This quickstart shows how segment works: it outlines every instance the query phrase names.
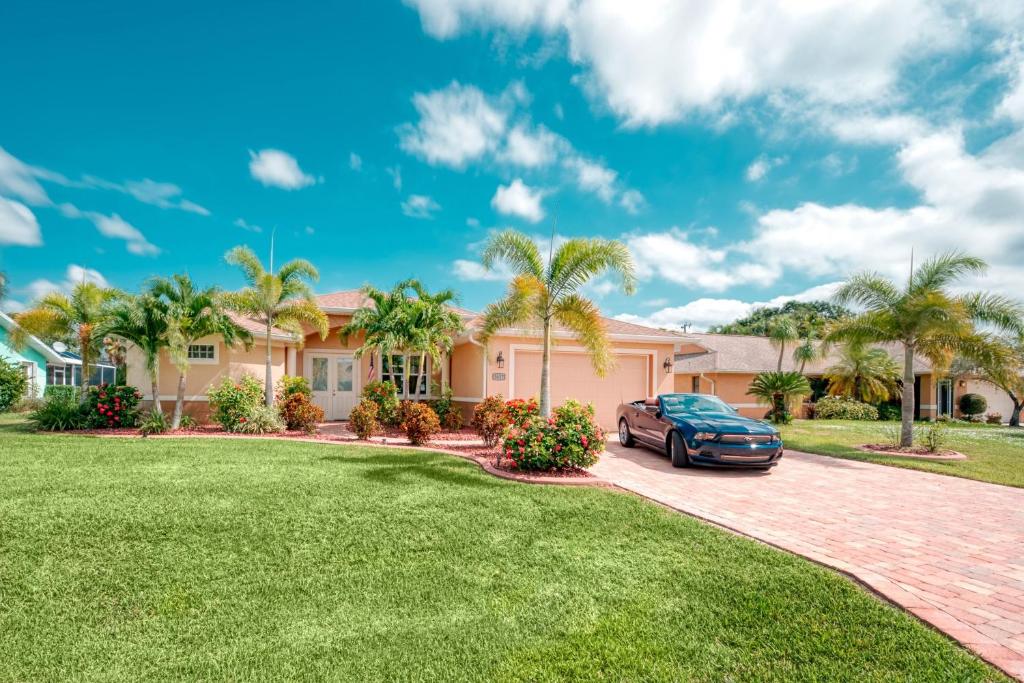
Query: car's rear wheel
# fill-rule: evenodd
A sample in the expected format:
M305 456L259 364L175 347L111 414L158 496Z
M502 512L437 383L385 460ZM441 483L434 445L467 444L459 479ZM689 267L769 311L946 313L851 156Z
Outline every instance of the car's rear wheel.
M635 445L635 441L631 433L626 418L621 418L619 424L619 428L618 432L619 436L619 440L622 445L626 447L631 448Z
M669 439L669 454L672 466L678 468L689 467L691 464L682 435L677 431L673 431Z

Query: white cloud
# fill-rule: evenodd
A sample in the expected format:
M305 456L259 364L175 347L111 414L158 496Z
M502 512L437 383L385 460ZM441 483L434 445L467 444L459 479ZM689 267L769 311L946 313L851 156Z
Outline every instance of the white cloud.
M414 195L409 196L405 201L401 203L401 208L404 215L414 218L425 219L432 219L435 212L441 209L441 206L431 197L424 195Z
M459 169L497 149L506 128L507 115L505 98L491 99L473 85L464 86L455 81L443 89L414 95L413 103L420 117L417 125L406 124L399 128L401 149L435 165L444 165Z
M684 305L663 308L645 316L630 314L621 314L613 317L620 320L659 328L682 329L684 325L689 325L691 331L702 331L712 326L727 323L750 314L755 308L780 306L789 301L801 301L828 300L841 283L833 282L816 286L794 295L781 295L766 301L750 302L729 298L699 298Z
M21 161L0 147L0 194L16 197L31 205L40 206L52 204L46 192L37 180L37 171Z
M160 249L148 241L141 231L116 214L108 215L90 211L82 211L67 202L59 206L60 211L68 218L82 218L91 221L99 232L106 237L126 241L126 250L135 255L156 255L160 253Z
M1024 122L1024 50L1020 54L1015 55L1018 62L1015 66L1010 67L1010 87L996 108L996 115L1018 121Z
M541 167L549 165L554 161L560 149L567 146L566 141L543 126L538 126L533 132L523 125L517 125L510 130L506 139L504 147L499 153L499 159L512 165L530 168Z
M821 121L830 132L837 137L839 141L854 144L901 144L913 138L925 134L930 128L926 122L916 116L901 114L881 115L861 113L842 113L828 112L820 116Z
M773 169L787 162L786 157L770 157L762 155L750 164L747 168L745 174L746 179L751 182L757 182L761 180Z
M62 281L56 282L43 278L37 279L31 282L26 286L24 291L28 293L30 300L34 301L52 292L70 293L74 286L83 282L90 282L103 287L110 287L109 283L99 271L75 264L71 264L66 267L65 277Z
M207 209L191 201L181 198L182 188L172 183L154 181L148 178L138 181L126 181L122 184L112 183L88 176L86 181L92 183L96 187L118 191L129 195L141 202L165 209L175 208L205 216L211 215Z
M244 218L238 217L232 224L244 230L256 233L262 233L263 229L261 226L248 223Z
M689 287L713 291L722 291L738 284L750 283L767 284L775 278L776 274L755 263L726 264L729 251L725 248L716 248L694 242L687 232L674 228L667 232L657 233L636 233L623 236L633 256L638 277L645 280L655 277Z
M349 168L357 172L361 172L363 165L362 158L358 154L354 152L350 152L349 159Z
M544 194L544 190L532 188L524 184L521 179L516 178L508 186L499 186L491 201L491 206L502 214L519 216L535 223L541 220L545 214L541 204Z
M574 173L578 184L581 189L595 194L607 203L613 200L615 193L615 184L617 177L617 173L598 162L585 159L581 157L573 157L565 161L565 166Z
M25 205L16 201L0 197L0 244L6 245L29 246L41 246L43 242L41 232L36 218L32 211Z
M740 102L779 93L792 93L809 102L837 103L880 102L891 96L902 65L909 61L958 45L966 35L962 21L963 7L923 0L872 0L856 3L828 0L813 3L742 0L715 3L698 0L642 0L626 3L609 0L584 0L549 3L538 0L406 0L419 10L425 31L438 38L446 39L473 28L531 30L567 35L569 57L586 69L580 81L588 93L600 99L629 125L653 125L681 119L693 111L713 113Z
M453 262L453 271L456 278L466 281L506 281L510 279L510 273L504 266L490 270L487 269L479 262L462 259L458 259Z
M639 213L646 205L646 200L643 194L636 190L627 190L621 194L619 203L627 212L634 215Z
M385 170L392 179L392 183L395 190L400 191L402 190L403 183L401 169L400 165L396 165L392 167L386 167Z
M275 149L264 149L257 152L250 150L249 170L252 177L266 186L273 186L288 190L300 189L313 184L317 182L315 178L302 170L294 157L283 151Z
M468 217L466 220L466 224L467 226L475 228L480 226L480 220L474 217Z

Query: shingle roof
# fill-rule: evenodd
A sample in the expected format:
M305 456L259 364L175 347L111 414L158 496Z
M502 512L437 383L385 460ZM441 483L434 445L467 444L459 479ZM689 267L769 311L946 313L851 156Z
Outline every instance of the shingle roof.
M229 313L229 315L235 323L252 334L257 338L265 338L266 328L265 323L246 317L236 313ZM279 337L283 337L292 338L291 333L276 327L272 327L272 335Z
M777 370L779 351L767 337L758 336L699 333L689 333L681 340L703 347L707 352L679 353L675 356L675 372L684 374L706 372L725 372L754 373ZM840 360L838 349L833 348L824 356L807 363L804 369L805 374L818 375ZM784 371L799 370L799 364L792 359L792 343L784 351L782 367ZM903 357L902 347L894 343L878 344L902 365ZM917 357L914 364L915 374L925 374L932 370L926 359Z

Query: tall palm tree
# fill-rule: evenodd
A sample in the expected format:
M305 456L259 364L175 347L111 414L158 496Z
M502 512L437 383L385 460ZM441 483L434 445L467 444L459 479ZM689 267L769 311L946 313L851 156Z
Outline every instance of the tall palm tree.
M792 418L790 408L797 400L811 393L811 387L806 377L799 373L790 371L784 372L763 372L756 375L748 388L748 394L756 397L770 406L771 419L776 423L789 423Z
M72 287L70 294L52 292L43 296L29 309L13 316L20 326L10 333L12 342L17 348L27 343L27 334L48 339L66 337L76 338L82 362L82 393L89 387L89 369L100 352L103 336L96 334L95 329L104 319L107 314L109 303L124 295L117 290L90 282L80 282Z
M409 285L416 295L411 307L410 342L409 351L420 352L420 367L422 372L425 367L425 357L429 355L435 367L441 362L442 356L451 352L454 342L454 337L463 331L464 327L461 316L450 307L458 299L454 290L447 289L431 294L416 280L410 280Z
M171 427L176 430L180 425L183 407L187 375L191 365L188 355L189 346L204 337L219 336L228 348L240 341L248 347L252 344L252 335L232 318L227 309L221 292L217 287L197 288L187 274L177 274L169 278L155 278L151 284L151 291L167 302L168 338L169 355L178 372L178 381Z
M778 348L779 352L777 367L777 371L781 373L786 344L799 340L799 332L798 327L794 319L787 315L782 315L772 320L767 329L769 340L774 347Z
M482 258L483 265L489 270L499 263L506 263L515 274L504 297L485 309L481 340L485 342L501 328L524 324L538 324L542 331L543 349L540 385L540 410L542 416L549 417L551 412L550 384L551 326L557 322L568 329L589 352L594 369L600 375L604 375L613 363L604 323L597 306L578 291L588 282L606 273L617 275L626 294L635 292L635 278L633 261L626 246L619 241L600 239L569 239L556 249L552 239L546 263L536 243L526 235L514 230L508 230L492 236L485 248Z
M154 412L162 414L162 408L159 396L159 358L161 350L168 346L168 319L166 303L150 291L139 295L127 295L114 300L108 305L104 319L95 327L95 333L101 338L112 336L121 338L135 345L143 353L146 368L151 384Z
M867 347L855 344L844 344L841 350L838 362L826 369L823 377L829 381L828 393L832 396L849 396L866 403L880 403L900 394L900 369L898 364L884 349Z
M995 358L1003 353L987 331L978 331L977 325L1019 333L1023 332L1021 304L1005 297L988 293L953 294L949 288L965 275L983 273L988 267L983 260L956 251L934 256L913 270L905 286L900 287L891 280L874 272L864 272L852 276L833 296L840 305L854 305L864 310L858 316L835 322L828 336L829 340L863 345L878 342L897 342L904 349L902 401L901 447L912 446L915 401L913 360L917 354L929 359L936 369L948 368L954 354L981 360Z
M242 290L225 295L224 301L229 308L254 319L265 325L266 334L265 389L266 406L272 406L274 399L272 371L272 355L271 340L274 327L294 334L297 343L301 343L305 334L304 325L311 325L325 339L328 332L328 318L318 306L309 283L317 281L319 277L317 269L309 262L303 259L295 259L285 263L275 274L272 256L269 270L265 269L259 259L247 246L237 246L226 254L227 263L240 267L248 283Z
M816 342L816 335L812 332L803 339L799 345L794 348L792 355L794 362L799 364L799 372L803 375L807 363L816 360L821 354L821 350Z

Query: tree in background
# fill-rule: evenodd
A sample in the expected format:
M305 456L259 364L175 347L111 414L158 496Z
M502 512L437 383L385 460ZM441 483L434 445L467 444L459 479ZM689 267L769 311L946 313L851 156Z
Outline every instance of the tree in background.
M914 378L914 359L916 353L930 360L935 369L949 368L955 354L970 358L981 364L1002 362L1006 356L1004 346L997 344L990 334L977 328L981 324L1019 334L1024 333L1021 304L1005 297L987 293L952 294L951 289L963 276L982 273L988 268L983 260L956 252L949 252L932 258L913 269L905 286L901 287L888 278L873 272L864 272L852 276L834 295L839 305L853 305L863 310L859 315L834 322L826 340L865 346L873 343L897 342L904 350L900 446L912 446L915 403Z
M756 375L748 388L748 394L757 398L770 407L770 417L774 423L788 423L792 421L791 407L801 398L811 393L811 387L806 377L797 372L777 372L763 372Z
M309 325L319 332L321 339L325 339L328 332L328 318L318 306L309 283L317 281L319 277L317 269L309 262L303 259L295 259L285 263L275 274L271 257L270 270L265 269L259 259L247 246L237 246L226 254L227 262L241 269L249 285L240 291L227 294L224 299L226 306L265 325L266 358L265 363L265 402L268 407L273 405L274 397L272 370L272 332L275 327L291 333L300 344L305 336L304 324Z
M977 362L967 359L959 359L959 363L955 364L955 374L976 376L989 382L1006 393L1011 400L1013 407L1009 420L1009 426L1019 427L1021 413L1024 408L1024 335L1006 337L1001 342L1005 347L1005 358L1001 360L997 357Z
M795 363L799 364L798 371L803 374L808 362L812 362L820 356L822 352L815 335L812 334L803 338L800 344L794 348L792 356Z
M118 337L136 346L143 355L151 384L154 412L162 415L162 407L159 398L159 352L168 346L168 319L166 303L149 290L139 295L125 295L114 300L109 303L103 319L95 328L95 333L101 338Z
M16 348L22 347L27 341L27 335L33 335L48 340L72 337L76 340L77 349L82 361L82 393L87 390L89 383L90 366L94 364L101 350L103 335L96 335L96 327L104 321L111 302L124 295L117 290L90 282L82 282L74 285L70 293L52 292L42 297L31 308L13 316L20 326L12 331L10 339Z
M447 288L431 295L417 280L410 280L409 285L417 296L411 303L410 312L412 319L410 325L411 341L408 351L420 353L420 370L425 370L425 358L429 355L436 368L443 356L451 352L455 336L461 333L464 328L461 316L450 307L458 300L455 291Z
M168 344L171 359L178 371L178 380L171 429L180 428L187 375L191 365L188 355L189 346L204 337L219 336L227 348L241 341L248 347L252 342L252 335L232 318L226 307L223 295L217 287L196 288L188 274L177 274L169 278L157 278L151 283L152 292L167 302Z
M790 301L781 306L758 308L747 316L730 323L709 328L709 332L724 334L742 334L758 336L768 336L770 327L774 319L783 316L790 318L796 326L799 338L820 338L824 337L826 327L832 322L850 316L850 311L844 307L825 301L812 301L808 302Z
M828 394L832 396L842 396L851 397L863 402L873 404L887 401L901 393L899 382L900 370L898 363L884 349L866 347L862 345L844 344L840 351L839 360L825 371L824 376L829 382Z
M777 371L781 373L786 346L788 343L797 341L800 337L800 333L796 321L788 315L784 315L773 318L767 326L768 337L772 345L779 350L779 354L777 366Z
M543 346L540 385L540 413L545 418L551 416L550 377L551 334L553 324L560 323L588 350L596 374L603 376L612 364L612 357L604 323L597 305L578 292L584 285L606 273L617 275L626 294L632 294L635 289L634 265L627 247L619 241L600 239L569 239L555 249L553 239L545 262L536 243L526 235L514 230L507 230L491 237L482 256L483 265L489 270L501 262L508 265L514 274L504 298L485 307L481 340L485 342L502 328L517 325L537 325L542 333Z

